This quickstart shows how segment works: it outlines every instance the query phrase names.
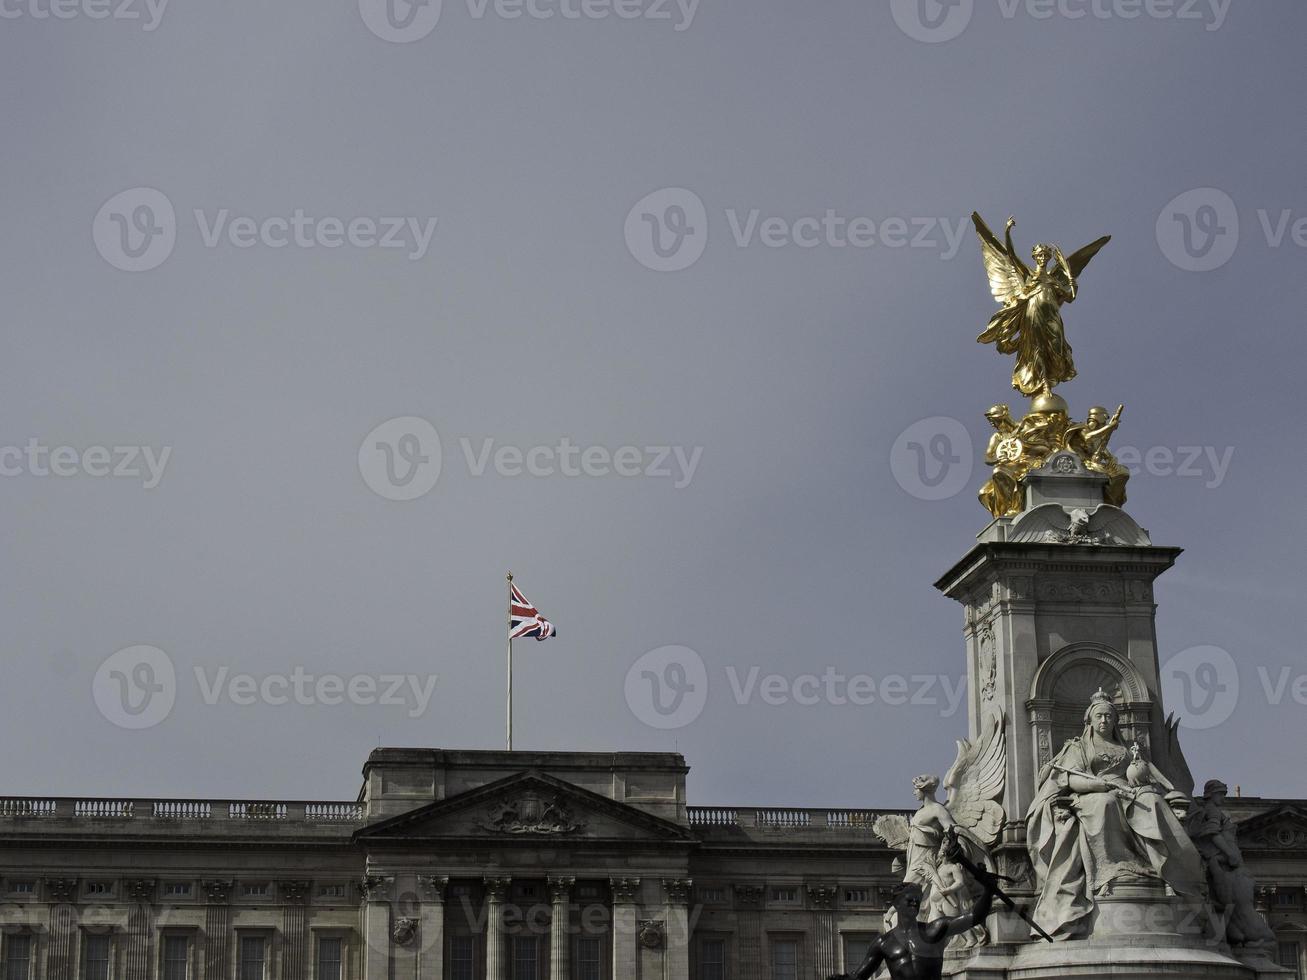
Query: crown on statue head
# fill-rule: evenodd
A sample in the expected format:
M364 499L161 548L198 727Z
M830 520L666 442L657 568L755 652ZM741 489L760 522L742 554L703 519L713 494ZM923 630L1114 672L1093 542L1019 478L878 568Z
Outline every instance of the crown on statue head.
M1114 704L1113 698L1101 686L1091 698L1089 707L1091 708L1099 704Z

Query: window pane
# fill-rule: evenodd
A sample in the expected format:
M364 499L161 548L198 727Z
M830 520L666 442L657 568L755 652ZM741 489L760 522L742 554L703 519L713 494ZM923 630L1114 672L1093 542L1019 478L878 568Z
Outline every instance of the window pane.
M83 975L85 980L109 980L109 968L111 945L110 938L106 936L87 936L85 943L85 963Z
M471 936L461 935L450 937L450 965L449 976L450 980L474 980L475 939Z
M317 980L341 980L342 940L338 937L321 937L318 942L317 975Z
M30 935L10 935L5 938L5 980L30 980L31 939Z
M1292 971L1295 978L1300 977L1300 944L1292 942L1280 942L1279 947L1279 965Z
M725 941L720 939L703 940L700 949L700 980L725 980L726 976L725 967Z
M574 972L575 980L602 980L602 942L599 937L579 937L576 950L577 960Z
M772 942L772 980L798 980L797 969L797 941L791 940L780 940Z
M872 941L870 937L844 937L844 969L846 973L852 973L865 959Z
M538 943L536 937L515 937L513 945L514 950L512 976L513 980L537 980L537 967Z
M240 971L240 980L265 980L264 964L266 943L262 936L247 936L241 938Z
M164 940L163 980L188 980L188 964L189 942L188 938L184 936L167 936Z

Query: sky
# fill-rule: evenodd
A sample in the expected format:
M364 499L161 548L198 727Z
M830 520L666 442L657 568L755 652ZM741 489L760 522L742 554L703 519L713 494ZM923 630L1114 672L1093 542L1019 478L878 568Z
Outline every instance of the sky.
M1069 251L1110 232L1064 314L1080 377L1059 389L1079 416L1092 404L1127 406L1113 445L1134 450L1127 509L1160 543L1186 549L1156 588L1166 707L1188 717L1182 738L1198 783L1217 775L1250 796L1307 797L1300 747L1307 696L1300 610L1305 530L1301 418L1307 215L1304 5L1290 0L831 0L816 6L765 0L359 0L203 3L188 0L0 0L3 348L0 364L0 651L4 659L4 795L351 800L374 746L505 747L506 572L555 626L557 637L514 643L515 749L683 752L692 804L909 807L913 774L947 769L966 727L962 609L933 588L989 520L977 501L989 405L1016 401L1009 359L974 341L994 309L967 216L977 208L997 230L1013 214L1020 248L1049 240Z

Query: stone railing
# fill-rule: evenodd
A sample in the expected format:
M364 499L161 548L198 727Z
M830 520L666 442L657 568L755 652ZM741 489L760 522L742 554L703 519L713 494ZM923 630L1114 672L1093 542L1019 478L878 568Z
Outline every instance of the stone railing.
M51 821L159 823L258 823L360 825L364 822L364 805L356 802L120 799L109 799L0 797L0 821Z
M892 810L809 808L722 807L688 806L686 812L690 825L710 832L725 829L751 830L755 829L802 832L826 830L863 833L874 837L873 824L876 818L883 815L911 816L911 811Z

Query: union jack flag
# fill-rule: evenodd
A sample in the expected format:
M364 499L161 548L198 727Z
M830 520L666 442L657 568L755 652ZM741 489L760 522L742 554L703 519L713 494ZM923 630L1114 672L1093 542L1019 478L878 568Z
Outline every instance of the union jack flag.
M510 640L530 636L539 641L557 635L554 625L545 619L540 613L510 580Z

